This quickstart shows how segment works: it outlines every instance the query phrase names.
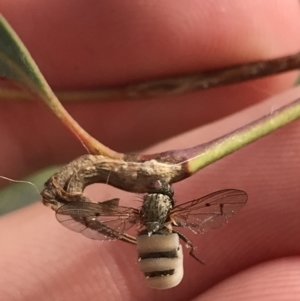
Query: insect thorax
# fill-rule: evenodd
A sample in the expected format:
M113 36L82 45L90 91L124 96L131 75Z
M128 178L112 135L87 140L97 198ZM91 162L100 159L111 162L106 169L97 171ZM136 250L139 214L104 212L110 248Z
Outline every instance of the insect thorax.
M152 193L144 196L143 204L141 211L141 219L142 223L146 228L149 234L155 232L164 227L164 224L167 223L169 210L173 207L174 203L173 199L169 196L164 194L158 193Z

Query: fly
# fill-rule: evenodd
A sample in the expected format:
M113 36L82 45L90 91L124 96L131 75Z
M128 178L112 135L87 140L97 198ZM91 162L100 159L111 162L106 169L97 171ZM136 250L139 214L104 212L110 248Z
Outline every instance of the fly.
M167 289L178 285L183 277L183 256L180 238L190 250L190 255L203 265L203 261L194 254L195 248L191 241L176 229L181 228L187 228L196 233L204 233L218 228L223 225L247 203L247 195L244 191L233 189L228 189L217 191L203 197L175 206L174 193L172 187L167 183L162 181L159 189L151 191L143 197L143 203L141 209L119 206L119 199L114 199L99 203L71 201L60 207L56 211L57 220L66 227L91 239L102 240L120 240L137 245L139 268L143 273L149 286L156 289ZM126 232L134 226L139 226L137 237L131 236Z

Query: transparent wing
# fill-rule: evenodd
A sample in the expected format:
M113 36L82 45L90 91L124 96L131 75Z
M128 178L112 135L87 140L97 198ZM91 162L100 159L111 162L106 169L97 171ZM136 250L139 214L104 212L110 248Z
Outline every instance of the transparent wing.
M139 211L133 208L118 206L118 200L114 199L101 203L79 202L70 202L60 207L56 212L56 218L62 225L73 231L80 233L89 238L99 240L113 240L120 239L131 243L135 243L135 238L129 235L125 232L135 225L138 221Z
M227 223L229 219L245 205L247 201L247 195L244 191L232 189L227 189L215 192L198 199L179 205L173 208L170 213L171 220L175 222L179 226L188 228L197 233L202 233L216 229Z

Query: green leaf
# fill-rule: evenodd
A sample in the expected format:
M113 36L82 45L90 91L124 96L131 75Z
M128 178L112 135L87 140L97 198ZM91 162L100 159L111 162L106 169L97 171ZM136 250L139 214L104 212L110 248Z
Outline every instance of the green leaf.
M14 183L15 182L0 191L0 216L21 208L41 200L41 197L38 191L33 186L28 183L24 182L20 182ZM42 170L28 177L23 180L33 183L40 192L43 188L45 180L49 177L60 168L60 166L53 166ZM0 178L1 181L6 181L8 180L3 180Z
M300 118L300 99L250 124L245 126L232 133L206 144L183 150L168 151L163 153L150 155L134 154L125 155L115 152L102 144L85 132L63 107L49 86L25 47L16 34L2 16L0 22L0 75L28 88L34 94L39 96L59 119L68 127L87 148L91 154L103 156L102 160L113 159L116 167L120 166L126 162L130 162L134 168L145 168L145 175L156 175L159 177L164 173L163 177L169 176L170 182L175 182L195 173L204 167L214 162L256 140L293 121ZM224 84L232 83L252 78L258 74L263 75L273 74L274 70L281 72L300 66L300 52L293 55L273 60L250 63L246 65L234 66L230 69L222 69L199 74L195 74L189 77L178 77L170 80L165 79L129 85L121 87L119 91L123 96L130 95L130 97L143 96L154 96L161 92L172 94L179 91L191 91L202 87L215 86L218 82ZM155 158L159 162L167 164L161 169L149 171L157 166L153 163L153 167L145 162Z
M108 157L121 159L124 155L113 151L92 137L84 130L80 126L69 114L61 104L48 84L28 51L20 39L2 16L0 16L0 75L2 78L9 79L15 83L27 89L32 93L38 96L65 125L86 147L91 153L105 155Z
M241 82L246 80L258 78L298 69L300 66L300 51L294 54L269 60L252 62L209 71L195 73L136 82L109 88L102 88L92 91L68 91L61 94L68 98L89 97L103 100L108 99L118 99L149 98L190 92L225 85ZM21 84L28 88L32 92L38 95L44 99L49 106L59 114L65 115L66 114L62 109L54 94L24 45L17 35L2 16L0 16L0 76Z
M28 51L23 44L19 38L9 25L5 19L0 15L0 37L1 41L0 46L0 76L13 81L14 82L21 84L35 94L42 95L42 94L46 95L48 87L47 83L44 78L41 74L37 66L32 59Z

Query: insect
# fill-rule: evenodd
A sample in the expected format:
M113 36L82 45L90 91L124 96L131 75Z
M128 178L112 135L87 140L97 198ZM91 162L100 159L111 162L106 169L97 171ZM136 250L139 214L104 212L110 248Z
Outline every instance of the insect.
M175 206L174 193L172 188L168 183L161 181L161 187L150 192L143 197L143 203L141 209L119 206L119 199L114 199L99 203L71 201L57 209L56 216L59 222L66 227L89 238L99 240L120 240L137 245L138 257L138 264L146 279L149 286L156 289L166 289L171 288L179 284L183 277L183 254L180 239L184 241L186 245L190 250L190 255L198 261L204 263L201 259L197 258L194 253L195 248L191 241L184 235L175 229L182 227L189 229L195 233L203 233L220 227L246 204L248 195L242 190L228 189L217 191L203 197ZM127 231L135 225L139 225L137 237L129 235Z

